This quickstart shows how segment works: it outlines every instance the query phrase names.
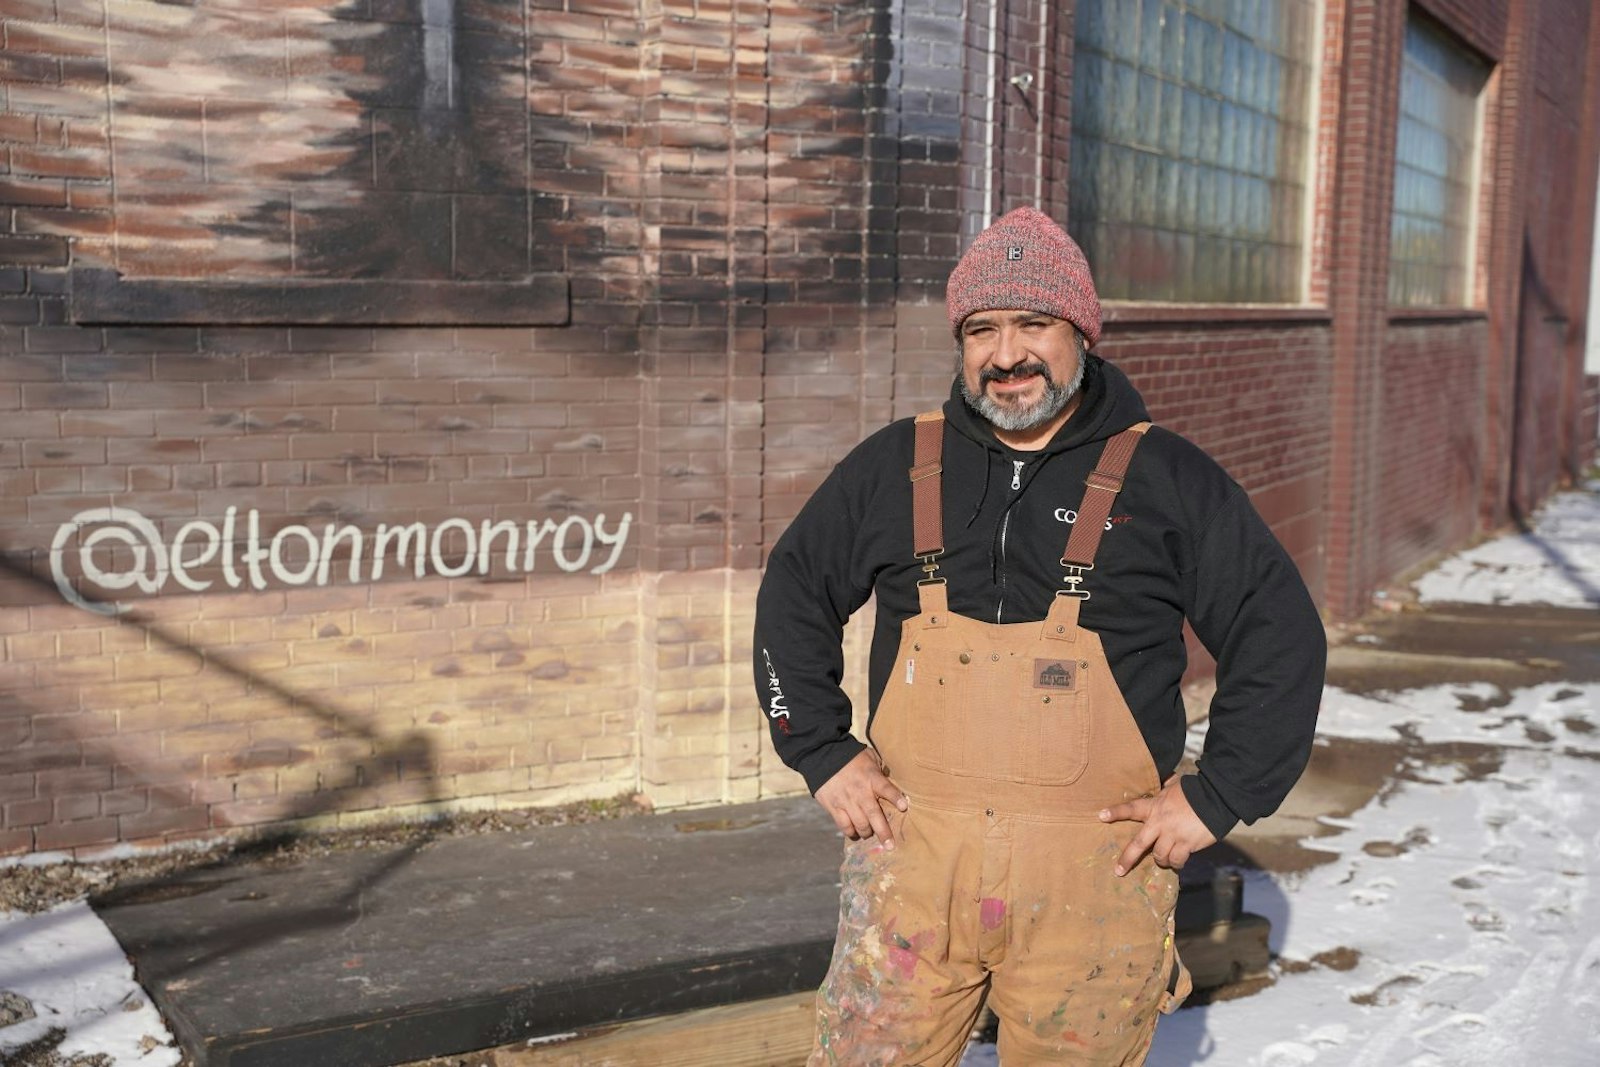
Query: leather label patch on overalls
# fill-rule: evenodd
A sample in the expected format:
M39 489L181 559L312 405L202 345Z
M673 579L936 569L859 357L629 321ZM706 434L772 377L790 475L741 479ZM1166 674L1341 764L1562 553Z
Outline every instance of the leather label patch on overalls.
M1037 689L1049 689L1065 691L1074 691L1077 687L1077 677L1078 663L1073 660L1047 659L1034 659L1033 687Z

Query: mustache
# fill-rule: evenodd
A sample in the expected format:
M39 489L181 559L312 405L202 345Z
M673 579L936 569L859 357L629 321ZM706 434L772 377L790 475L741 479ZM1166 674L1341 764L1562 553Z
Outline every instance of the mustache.
M1042 362L1032 361L1016 365L1006 370L990 367L980 373L980 385L990 382L1004 382L1027 377L1037 374L1047 382L1053 384L1053 377L1048 366Z

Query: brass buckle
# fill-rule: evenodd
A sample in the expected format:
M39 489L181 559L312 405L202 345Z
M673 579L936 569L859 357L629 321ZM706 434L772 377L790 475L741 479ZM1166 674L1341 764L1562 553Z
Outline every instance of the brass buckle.
M1081 587L1087 572L1094 569L1094 563L1082 564L1070 563L1064 559L1060 562L1067 572L1063 580L1070 588L1058 591L1057 596L1066 596L1087 601L1091 596L1090 591Z
M942 584L946 580L936 576L939 564L935 561L944 554L944 549L940 550L934 553L919 557L922 561L921 569L925 572L925 578L918 581L917 585L934 584Z

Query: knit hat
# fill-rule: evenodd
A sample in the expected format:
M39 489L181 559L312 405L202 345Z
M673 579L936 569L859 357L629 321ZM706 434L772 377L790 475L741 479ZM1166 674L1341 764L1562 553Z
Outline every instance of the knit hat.
M953 269L947 285L947 311L952 330L959 335L961 323L974 312L986 310L1025 310L1042 312L1074 323L1091 347L1097 342L1101 329L1101 310L1088 264L1078 245L1056 222L1032 207L1022 207L1009 212L980 234Z

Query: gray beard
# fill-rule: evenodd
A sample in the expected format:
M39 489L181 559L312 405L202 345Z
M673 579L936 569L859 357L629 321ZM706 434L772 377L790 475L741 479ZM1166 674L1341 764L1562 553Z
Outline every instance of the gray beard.
M1062 411L1081 388L1087 362L1080 351L1077 369L1071 381L1063 385L1054 381L1047 366L1041 363L1028 365L1040 372L1045 380L1044 392L1038 400L1027 406L1002 405L984 393L974 394L969 388L958 359L957 378L966 403L996 428L1010 432L1026 432L1048 423ZM989 380L999 380L1004 377L986 372L980 379L980 389Z

